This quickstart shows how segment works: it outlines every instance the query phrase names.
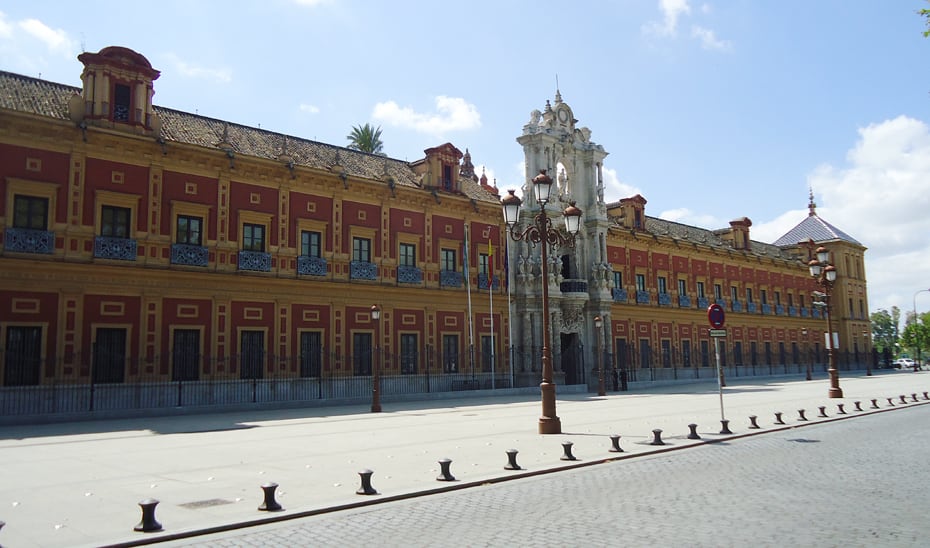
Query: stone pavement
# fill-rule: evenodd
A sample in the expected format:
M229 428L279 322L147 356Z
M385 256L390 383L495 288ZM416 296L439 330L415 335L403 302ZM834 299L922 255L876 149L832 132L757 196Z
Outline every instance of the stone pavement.
M723 391L724 414L733 434L722 434L720 399L716 383L664 385L600 397L589 394L558 393L558 409L563 435L538 435L539 395L479 397L427 402L383 402L384 412L372 415L366 406L355 406L130 419L61 424L0 427L0 522L0 544L7 547L133 545L180 538L206 530L222 530L261 521L284 520L334 509L383 502L434 490L455 489L613 459L679 449L698 444L930 403L923 394L930 389L929 373L888 372L871 376L841 376L844 399L827 398L828 383L822 376L812 381L778 378L730 379ZM155 518L164 528L159 532L134 532L143 517L138 502L156 498ZM257 510L264 501L263 484L278 483L274 498L284 509L275 513ZM378 495L358 495L362 470L372 470L371 483ZM451 459L449 470L457 481L438 481L441 459ZM515 460L522 470L506 470L509 449L518 450ZM610 435L620 435L621 453L611 452ZM571 442L570 453L577 461L565 460L565 442ZM659 428L664 445L651 445ZM750 429L750 415L756 415L759 429ZM692 423L701 439L688 439ZM775 412L780 412L785 425L775 425ZM808 421L798 421L802 408Z

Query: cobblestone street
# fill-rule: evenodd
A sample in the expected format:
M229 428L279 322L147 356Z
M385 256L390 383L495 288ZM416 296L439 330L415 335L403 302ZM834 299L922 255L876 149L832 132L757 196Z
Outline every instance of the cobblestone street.
M335 513L170 544L176 546L266 547L271 546L666 546L927 546L930 527L925 516L930 503L926 457L930 452L930 406L914 406L847 420L815 424L798 428L562 472L351 511Z

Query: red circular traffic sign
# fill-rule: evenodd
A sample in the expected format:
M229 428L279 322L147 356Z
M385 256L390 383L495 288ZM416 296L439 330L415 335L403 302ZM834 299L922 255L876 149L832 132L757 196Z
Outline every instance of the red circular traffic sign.
M723 308L721 305L714 303L709 306L707 310L707 314L710 325L715 329L719 329L723 327L725 322L725 313Z

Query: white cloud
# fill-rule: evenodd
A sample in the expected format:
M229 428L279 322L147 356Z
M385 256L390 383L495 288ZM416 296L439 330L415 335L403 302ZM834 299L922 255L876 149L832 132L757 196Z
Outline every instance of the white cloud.
M729 226L727 222L720 220L712 215L696 213L687 208L678 208L661 212L658 217L662 219L707 229L714 229Z
M166 54L166 61L173 64L178 73L190 78L208 80L224 84L232 81L232 73L229 69L223 68L209 68L195 65L183 60L175 54Z
M61 54L66 56L70 56L75 52L76 46L73 40L70 39L65 31L60 29L52 29L40 21L35 19L26 19L18 23L19 28L34 38L42 42L50 52Z
M409 107L401 107L394 101L381 102L375 105L372 116L374 119L390 125L412 129L418 132L433 135L439 135L449 131L477 129L481 127L480 115L476 107L461 98L442 96L436 96L435 101L435 111L428 113L420 113Z
M615 169L604 167L602 171L604 180L605 192L604 198L607 203L615 202L623 198L631 197L639 194L643 194L642 190L635 186L621 181Z
M13 37L13 25L6 20L6 15L2 12L0 12L0 38L7 39Z
M319 107L309 104L301 103L299 106L299 110L302 112L312 114L316 114L320 112Z
M662 21L653 21L643 25L642 29L644 33L653 35L669 37L675 36L677 32L678 19L684 14L690 14L691 9L687 0L659 0L659 9L662 13L663 17Z
M691 36L697 39L701 42L702 48L706 50L723 51L725 52L732 51L732 42L725 40L721 40L717 38L714 31L695 25L692 28Z

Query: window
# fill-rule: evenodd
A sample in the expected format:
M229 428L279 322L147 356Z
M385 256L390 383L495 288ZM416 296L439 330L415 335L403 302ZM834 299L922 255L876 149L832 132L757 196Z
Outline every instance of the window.
M734 302L738 301L738 288L735 286L731 286L730 297L731 301Z
M489 271L489 257L486 253L481 253L478 257L479 261L478 270L478 275L487 275Z
M623 285L623 279L622 272L618 271L613 271L613 277L614 287L618 289L622 289Z
M645 276L642 274L636 274L636 287L637 291L644 291L646 290L645 281Z
M667 282L665 277L663 276L659 276L657 282L658 280L658 293L663 295L667 293Z
M198 380L199 376L200 342L200 331L196 329L174 329L173 334L172 361L172 381L191 381Z
M787 293L787 303L789 307L792 307L793 305L793 296L790 292L788 295Z
M243 251L264 252L265 248L265 226L260 224L244 223L243 226Z
M682 365L685 367L691 367L691 340L681 340L682 350Z
M92 378L94 383L122 383L124 380L126 360L126 344L127 334L125 328L97 328L95 332L95 339L93 343L93 349Z
M33 326L9 326L6 331L6 351L4 355L4 386L17 386L38 385L40 381L41 349L41 328Z
M760 289L760 294L761 304L766 305L764 304L768 304L767 297L767 290L762 289L761 291Z
M129 238L130 230L131 211L129 208L103 205L101 209L101 236L117 238Z
M661 349L662 366L665 368L671 367L671 341L667 339L663 339L660 343Z
M241 332L240 337L240 379L259 379L263 378L264 347L264 332L255 330L246 330Z
M401 334L400 339L400 348L401 352L400 361L401 374L417 374L418 354L417 334Z
M705 298L705 289L704 282L699 281L696 283L697 289L697 297L700 298Z
M628 364L627 348L627 344L626 339L619 338L615 340L616 348L616 360L617 364L620 369L626 369Z
M176 238L176 243L181 244L200 246L202 245L202 218L185 215L180 215L177 217Z
M803 294L799 294L799 301L800 305L802 308L805 307L805 295L802 293Z
M720 284L714 284L714 297L717 301L722 299L722 288Z
M364 376L371 375L372 367L372 333L353 333L352 357L354 374L358 376Z
M488 336L481 336L481 370L484 372L492 372L494 368L494 352L492 344L492 337Z
M734 364L737 366L743 366L743 359L742 342L737 341L734 342L733 351Z
M765 364L771 366L772 364L772 353L771 342L764 342Z
M753 341L754 342L750 342L750 363L754 366L758 364L757 352L757 343Z
M746 288L746 299L747 303L753 303L753 293L752 288Z
M371 240L366 238L354 237L353 240L353 261L362 262L366 263L371 262Z
M707 340L700 340L701 363L701 367L709 367L709 361L710 363L709 354L709 344Z
M322 343L322 333L314 330L300 333L300 377L321 377L322 354L323 352Z
M321 233L314 231L301 231L301 250L300 255L305 256L319 258L321 257Z
M458 371L458 350L459 346L458 339L458 335L442 335L442 358L443 368L445 372L453 373Z
M116 84L114 88L113 113L113 120L115 121L128 122L129 120L131 105L131 91L129 86L121 84Z
M651 367L651 351L648 339L639 339L640 355L640 368L647 368Z
M416 246L413 244L401 243L399 247L399 266L414 267L416 266Z
M13 228L36 230L46 230L48 227L48 206L49 202L47 198L29 196L15 195L14 204Z
M441 249L441 270L446 271L457 271L457 267L456 254L455 250L451 249Z
M686 295L686 280L680 279L678 281L678 294L681 296Z
M774 294L775 299L775 303L776 305L780 305L781 303L781 296L779 291L775 291Z

